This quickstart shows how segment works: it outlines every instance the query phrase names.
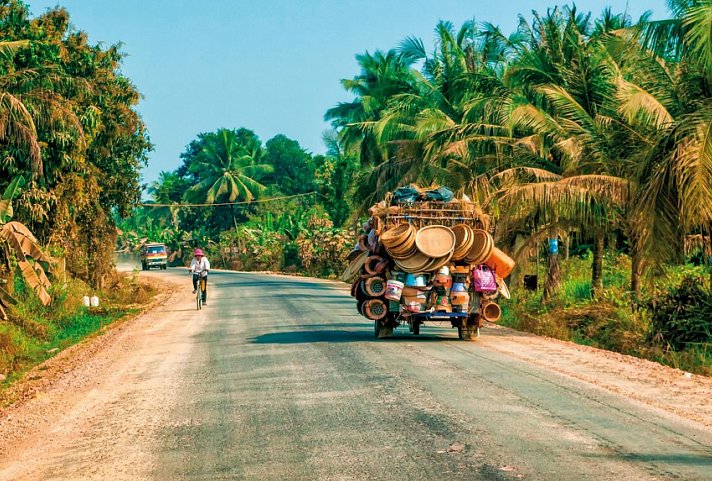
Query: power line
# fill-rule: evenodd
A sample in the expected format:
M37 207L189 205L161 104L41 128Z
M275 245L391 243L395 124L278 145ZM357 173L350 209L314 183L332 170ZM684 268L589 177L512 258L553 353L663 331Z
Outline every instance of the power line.
M238 205L260 203L306 196L313 195L319 195L318 192L313 191L306 193L262 199L258 199L250 201L245 201L221 203L212 203L190 204L177 203L169 204L143 203L138 204L138 206L145 207L210 207L234 205Z

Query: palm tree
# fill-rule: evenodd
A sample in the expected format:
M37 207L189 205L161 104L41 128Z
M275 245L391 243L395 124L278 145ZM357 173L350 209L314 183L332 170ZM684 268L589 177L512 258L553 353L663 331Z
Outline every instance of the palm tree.
M673 18L656 21L649 21L649 14L642 18L632 31L645 47L653 53L667 61L678 62L683 61L700 66L708 75L712 75L712 32L709 27L712 22L712 0L668 0L668 6L673 14Z
M618 94L620 109L630 125L646 142L646 148L638 150L630 175L639 186L631 218L636 232L634 239L636 247L656 267L665 262L680 260L685 235L694 231L710 232L712 228L712 93L712 78L702 66L683 61L675 68L653 56L643 54L634 59L628 58L629 65L624 73L629 80L621 82ZM642 263L636 262L638 271L642 271Z
M270 165L261 163L263 153L261 144L257 138L252 138L245 142L239 142L236 130L220 129L216 132L204 135L201 139L201 147L189 166L190 171L195 175L198 181L195 185L186 191L186 199L190 202L212 204L218 203L251 202L267 188L259 182L260 178L270 173L273 169ZM233 209L233 222L236 226L236 222Z
M185 192L189 185L188 181L180 176L175 172L168 172L162 171L159 175L159 179L151 184L146 191L152 196L154 204L160 204L163 206L150 208L150 213L152 217L156 219L163 225L170 224L173 228L178 228L178 220L177 216L179 208L178 206Z
M388 102L393 96L413 90L409 61L394 50L384 53L378 50L372 55L367 53L355 56L362 72L352 79L341 80L344 89L356 95L354 101L347 103L341 103L326 112L325 117L339 133L342 144L348 149L358 149L362 165L377 165L386 160L387 154L382 145L379 144L373 132L368 128L372 123L380 119Z

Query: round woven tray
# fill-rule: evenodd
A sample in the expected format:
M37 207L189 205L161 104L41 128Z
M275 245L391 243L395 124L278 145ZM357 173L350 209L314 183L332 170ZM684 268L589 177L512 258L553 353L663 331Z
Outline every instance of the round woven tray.
M430 272L439 270L442 267L448 264L452 257L452 252L446 256L441 257L432 259L430 263L423 269L426 272Z
M469 251L465 257L465 260L471 264L482 264L490 255L494 246L494 242L491 235L483 229L475 229L473 232L474 241Z
M404 246L401 250L395 249L390 249L386 248L387 252L391 255L392 258L397 259L407 259L413 256L418 253L418 249L414 242L408 246Z
M394 259L394 261L398 267L402 270L406 272L413 273L424 272L424 268L433 260L419 251L416 254L408 258L404 259Z
M466 257L474 241L473 229L469 225L463 224L456 224L452 229L456 237L456 241L453 253L452 260L459 261Z
M411 224L404 223L383 232L380 237L380 241L385 247L390 248L396 247L402 244L413 234L415 229Z
M438 225L432 225L421 228L416 235L415 242L420 252L432 258L439 258L444 257L452 253L456 240L455 234L449 227Z
M352 282L358 275L365 262L368 257L368 252L361 252L349 265L342 274L341 279L345 282Z

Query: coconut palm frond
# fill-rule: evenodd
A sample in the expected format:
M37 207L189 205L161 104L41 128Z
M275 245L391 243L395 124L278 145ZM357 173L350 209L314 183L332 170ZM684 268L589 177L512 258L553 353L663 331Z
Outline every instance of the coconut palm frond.
M631 194L632 196L630 180L624 178L606 175L587 174L563 178L560 182L564 185L569 185L584 188L595 196L596 201L608 204L624 209L630 204Z
M557 139L561 139L565 137L565 133L559 124L555 120L543 110L531 104L526 104L515 107L509 114L508 121L510 128L518 127L522 127L543 135L552 135Z
M708 1L701 1L697 2L691 2L691 8L684 14L682 25L686 32L683 40L689 50L689 58L696 59L708 75L712 75L712 2Z
M712 225L712 114L706 121L694 122L688 128L687 137L679 141L673 154L676 175L678 179L679 202L683 210L680 221L687 230L694 226L707 226Z
M589 113L567 90L560 86L556 85L543 85L537 88L541 92L545 94L552 103L558 114L564 117L571 122L575 130L597 131L597 126Z
M619 78L617 81L617 87L616 98L619 102L618 111L631 125L640 122L644 125L657 129L663 129L674 121L672 116L658 98L646 91L640 86Z
M519 166L510 168L496 174L491 177L492 180L496 180L500 185L505 184L519 183L542 182L558 181L562 178L561 175L555 173L544 169L524 166Z

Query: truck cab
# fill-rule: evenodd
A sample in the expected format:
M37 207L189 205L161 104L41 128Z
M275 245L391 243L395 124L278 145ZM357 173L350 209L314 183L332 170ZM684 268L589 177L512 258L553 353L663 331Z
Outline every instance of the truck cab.
M144 246L141 252L141 260L142 270L150 270L153 266L165 271L167 267L167 249L165 244L159 243L151 243Z

